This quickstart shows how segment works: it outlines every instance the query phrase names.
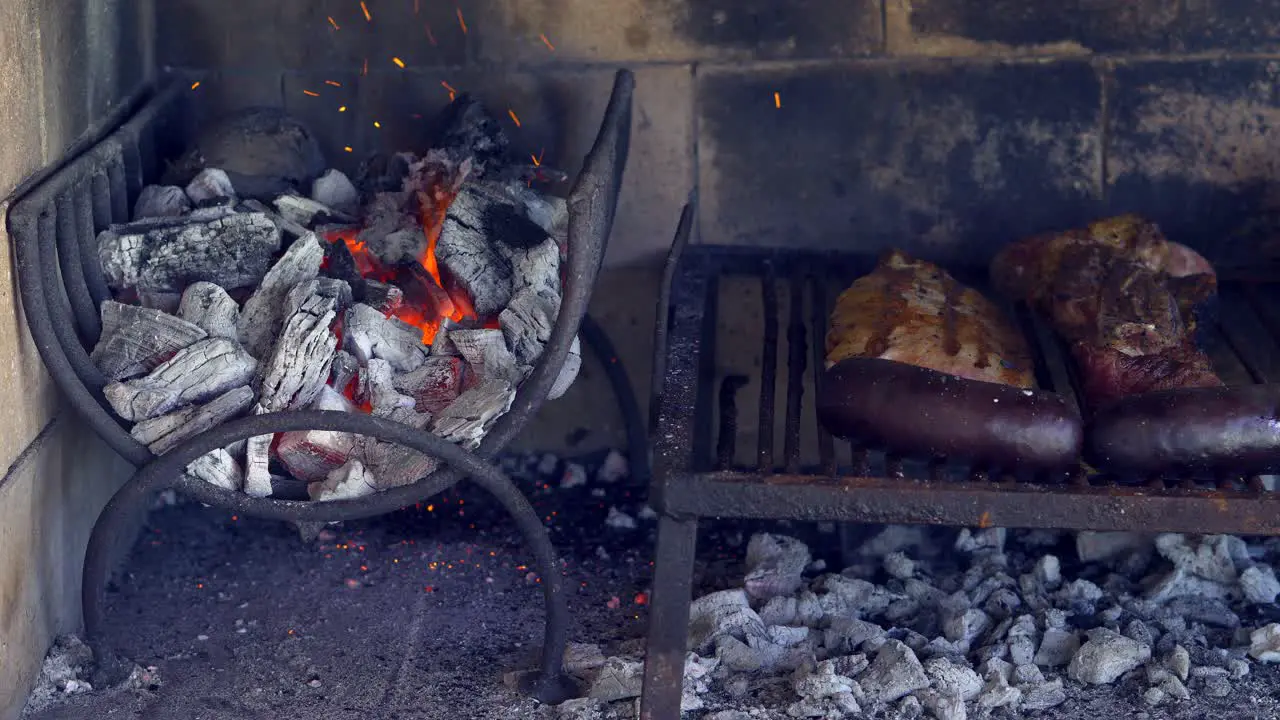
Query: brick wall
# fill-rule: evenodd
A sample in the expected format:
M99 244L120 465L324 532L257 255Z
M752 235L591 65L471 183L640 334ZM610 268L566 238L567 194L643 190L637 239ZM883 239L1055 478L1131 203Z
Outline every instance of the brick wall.
M1069 226L1106 212L1132 210L1153 215L1174 237L1204 250L1220 263L1244 265L1280 255L1273 238L1280 196L1271 182L1280 149L1275 78L1280 66L1280 3L1273 0L1090 0L1050 3L1003 0L451 0L366 0L367 20L357 0L280 0L264 11L248 0L169 0L159 5L160 57L165 64L216 72L198 91L210 112L249 103L283 104L315 125L340 165L372 149L399 149L420 144L423 120L448 99L448 86L478 93L501 111L514 110L522 127L510 126L523 150L570 167L589 142L612 68L635 68L639 83L633 158L610 258L613 263L653 260L664 250L685 194L696 183L702 199L701 241L870 250L896 244L941 260L971 260L1024 233Z

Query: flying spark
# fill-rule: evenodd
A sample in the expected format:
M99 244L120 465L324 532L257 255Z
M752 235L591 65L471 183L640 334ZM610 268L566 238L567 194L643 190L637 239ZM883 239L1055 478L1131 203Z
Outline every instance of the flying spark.
M425 23L424 26L425 32L429 42L432 46L436 46L437 42L429 23Z
M374 127L380 129L381 127L381 123L375 120L373 123Z
M192 90L198 89L197 88L201 85L201 81L196 81L190 86Z
M782 107L781 103L780 92L774 92L775 107L779 109Z
M347 146L343 147L344 151L349 153L353 152L353 148L349 146Z
M319 97L319 93L309 90L303 90L303 94L314 97Z
M345 112L348 108L344 105L345 106L341 106L338 108L338 112Z
M340 26L332 16L327 16L327 19L330 25L336 30L340 30Z
M361 0L360 5L364 15L367 21L371 22L372 19L370 11L366 3L362 0Z
M331 80L325 80L325 84L335 87L342 87L341 83L337 81Z
M548 49L554 52L555 48L551 41L548 38L546 34L540 34L540 39Z
M467 34L468 30L461 8L457 6L456 11L457 17L463 34Z
M368 60L366 57L363 61L361 76L368 76Z
M392 62L402 69L406 67L405 63L398 57L393 57Z
M517 128L521 127L521 123L519 119L513 110L509 109L508 113L510 117L516 126Z

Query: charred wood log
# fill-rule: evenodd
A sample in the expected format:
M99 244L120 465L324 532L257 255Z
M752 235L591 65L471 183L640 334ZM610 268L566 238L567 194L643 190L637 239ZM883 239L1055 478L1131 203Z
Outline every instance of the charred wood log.
M299 310L305 301L312 296L320 296L334 300L334 309L336 313L341 313L352 304L352 297L351 288L346 282L332 278L321 277L301 282L293 287L285 296L282 317L288 317Z
M122 304L108 300L101 305L102 333L90 356L92 360L105 376L113 380L123 380L149 372L179 351L208 336L206 330L194 324L157 310Z
M234 388L247 384L252 377L257 366L256 361L235 342L224 338L206 338L185 348L142 378L108 384L104 389L105 398L122 418L135 422L157 417L189 404L204 402Z
M388 416L398 408L414 409L416 402L414 397L399 393L394 385L392 367L386 360L374 358L360 371L360 395L368 402L374 415Z
M365 279L363 283L365 289L364 294L358 301L374 308L385 315L390 315L404 305L404 293L399 287L383 282Z
M343 465L362 451L362 439L347 433L321 430L283 432L276 446L276 454L292 475L301 480L312 482L323 482L330 473Z
M288 318L269 358L264 365L259 384L259 406L266 412L300 408L312 402L324 386L330 374L330 366L336 347L336 339L330 328L336 315L334 298L314 295L303 302L301 307Z
M295 239L301 237L309 232L307 228L285 217L260 201L255 199L245 199L236 207L242 212L255 212L263 214L287 236Z
M204 219L196 213L176 219L150 220L112 227L98 236L99 257L107 283L114 289L132 288L144 291L180 292L193 282L210 281L227 288L249 287L258 283L270 268L273 256L280 248L281 237L279 229L264 215L257 213L228 213L207 213L212 219Z
M248 409L254 402L254 393L247 385L231 390L203 405L193 405L165 415L140 422L131 429L132 436L156 454L162 454L189 438L239 415Z
M179 316L188 322L200 327L210 336L237 339L238 335L237 327L240 313L239 306L224 289L215 284L207 282L198 282L188 287L182 296L178 311Z
M308 233L294 242L274 266L266 273L254 294L245 302L238 328L241 341L252 355L262 358L270 349L280 328L285 296L297 284L317 277L324 253L317 237L312 233Z

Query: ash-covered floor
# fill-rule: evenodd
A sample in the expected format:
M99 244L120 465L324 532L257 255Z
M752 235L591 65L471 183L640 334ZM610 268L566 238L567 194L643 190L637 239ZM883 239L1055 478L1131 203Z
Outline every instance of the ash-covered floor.
M476 488L462 487L425 505L377 520L333 526L309 543L284 524L241 518L186 502L157 509L107 604L113 643L146 671L129 684L111 689L65 693L65 672L58 687L38 689L27 717L42 720L133 718L211 720L523 718L588 720L635 717L635 701L576 701L562 708L542 707L506 687L504 674L533 665L542 633L542 603L528 554L506 520ZM1280 717L1280 673L1246 656L1248 631L1280 618L1277 606L1236 600L1193 609L1197 617L1181 630L1159 619L1146 622L1152 658L1109 684L1081 685L1064 667L1044 668L1043 677L1023 666L997 681L1000 664L973 662L982 650L959 654L914 632L953 634L943 616L916 613L894 624L873 608L860 613L888 631L854 649L867 660L848 660L837 668L858 677L851 683L811 665L792 670L782 655L755 673L721 667L696 683L699 708L684 717L729 720L802 717L964 718L970 717L1258 719ZM1079 632L1112 625L1133 636L1135 604L1122 596L1142 592L1135 577L1168 572L1174 566L1154 551L1119 556L1086 564L1075 559L1075 537L1065 533L1010 533L1002 549L955 550L956 530L868 529L865 559L850 574L875 580L858 588L902 594L905 576L955 597L988 591L974 606L998 624L1001 605L1040 596L1071 610L1057 616ZM643 491L617 475L617 456L602 473L603 455L573 466L550 456L529 455L506 462L553 529L571 587L572 641L595 644L623 670L643 652L654 521L643 508ZM803 539L812 553L800 596L840 561L837 535L830 526L706 523L700 541L696 595L743 587L744 558L751 533L765 529ZM892 666L887 658L911 646L933 681L940 657L971 669L984 694L946 710L924 688L877 705L866 698L883 692L883 677L911 677L912 669ZM1019 586L1021 574L1044 574L1046 554L1061 558L1056 590ZM1189 647L1186 682L1167 682L1181 673L1167 662L1172 639ZM1207 547L1199 572L1222 571L1235 560L1214 551ZM1270 563L1280 549L1275 543L1249 543L1255 560ZM1000 707L987 706L1011 695L1016 686L1022 699ZM1027 710L1033 696L1054 706ZM859 695L862 710L839 709ZM1061 680L1061 699L1049 691ZM1224 609L1239 622L1210 612Z

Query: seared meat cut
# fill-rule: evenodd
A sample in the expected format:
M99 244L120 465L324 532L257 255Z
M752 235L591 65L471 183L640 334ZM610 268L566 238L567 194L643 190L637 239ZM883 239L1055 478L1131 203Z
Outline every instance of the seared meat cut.
M998 289L1027 302L1049 318L1055 328L1069 343L1084 380L1084 391L1091 406L1098 407L1127 395L1183 387L1212 387L1221 385L1206 355L1194 345L1195 307L1216 292L1216 278L1206 260L1187 247L1166 240L1156 224L1130 214L1093 223L1086 228L1034 237L1009 245L992 261L991 274Z
M856 280L837 300L826 339L827 368L847 358L875 358L892 360L964 378L1026 388L1034 387L1033 363L1026 341L995 304L971 288L965 287L939 267L893 250L882 258L875 271Z

